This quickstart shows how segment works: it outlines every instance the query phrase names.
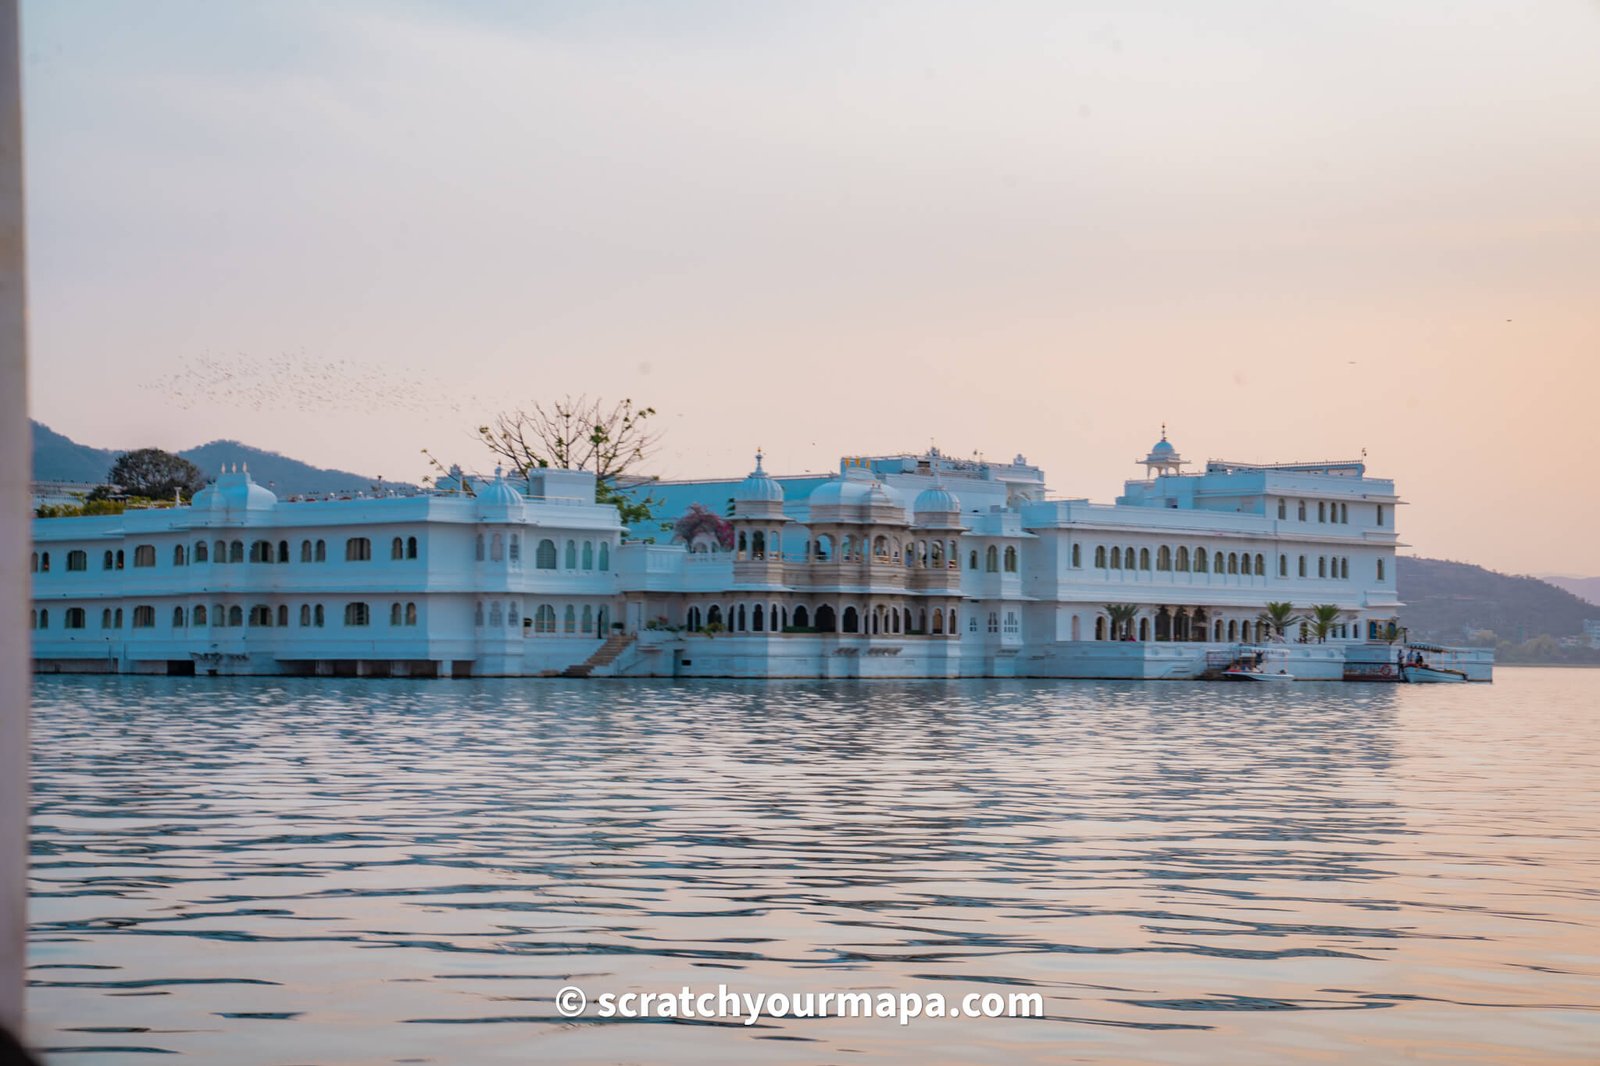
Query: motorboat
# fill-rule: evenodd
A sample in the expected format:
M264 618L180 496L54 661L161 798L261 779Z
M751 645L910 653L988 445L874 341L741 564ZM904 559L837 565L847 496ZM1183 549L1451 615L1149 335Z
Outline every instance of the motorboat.
M1448 668L1424 664L1402 666L1402 675L1407 683L1466 683L1468 679L1464 672Z
M1287 661L1287 654L1282 648L1256 648L1246 647L1241 649L1235 659L1219 676L1223 680L1254 682L1286 682L1296 680L1283 666Z

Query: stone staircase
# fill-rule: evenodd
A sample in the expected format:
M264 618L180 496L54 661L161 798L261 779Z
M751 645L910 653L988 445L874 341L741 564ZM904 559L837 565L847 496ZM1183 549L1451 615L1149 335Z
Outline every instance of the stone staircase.
M596 668L607 666L616 660L635 638L632 634L617 634L610 637L584 662L570 666L561 672L561 676L582 678L589 677Z

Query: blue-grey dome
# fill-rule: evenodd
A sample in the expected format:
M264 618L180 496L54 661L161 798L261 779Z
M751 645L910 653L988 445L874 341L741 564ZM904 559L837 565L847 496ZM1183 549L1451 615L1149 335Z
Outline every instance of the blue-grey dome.
M780 485L763 470L763 455L757 452L755 468L735 491L734 498L736 502L782 502L785 496Z
M913 509L914 513L951 513L960 511L959 499L940 484L936 484L920 492L914 500Z
M477 495L480 505L520 510L524 501L522 494L506 481L501 470L497 467L495 480L480 490Z

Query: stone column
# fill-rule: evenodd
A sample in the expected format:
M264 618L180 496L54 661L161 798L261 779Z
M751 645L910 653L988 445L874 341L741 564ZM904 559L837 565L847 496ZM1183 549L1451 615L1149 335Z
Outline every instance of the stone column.
M16 0L0 0L0 456L0 559L0 657L0 1025L21 1034L24 998L28 785L29 778L28 735L31 649L25 617L29 598L29 576L23 565L29 554L30 530L31 433L27 417L25 301L26 297L18 7Z

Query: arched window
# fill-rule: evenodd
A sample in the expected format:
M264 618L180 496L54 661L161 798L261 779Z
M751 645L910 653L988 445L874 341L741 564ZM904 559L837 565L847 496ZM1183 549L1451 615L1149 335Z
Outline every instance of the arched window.
M569 570L576 570L578 567L578 562L576 542L570 539L566 541L565 552L565 569Z
M402 560L404 556L404 543L401 537L396 536L392 538L391 545L391 560Z
M196 541L193 547L192 558L195 563L207 563L209 559L208 544L202 540Z
M79 607L72 607L65 610L64 629L84 629L86 625L84 608ZM181 619L181 607L178 613Z
M1227 639L1230 641L1236 640L1238 636L1237 620L1229 619L1227 626Z
M474 625L477 627L483 627L485 620L485 613L482 601L475 602L474 619Z
M405 625L410 626L415 626L418 622L418 610L415 602L408 602L405 606Z
M747 630L747 613L745 605L741 603L734 608L730 609L730 619L732 623L732 628L736 631L743 632Z
M978 553L976 549L970 551L969 562L969 569L973 570L977 570L979 565L978 560Z
M1298 577L1303 578L1307 577L1307 571L1306 556L1300 555L1298 558Z
M1200 573L1208 573L1208 555L1207 550L1203 547L1196 547L1194 555L1194 571Z
M418 558L418 538L414 536L409 536L406 541L406 558L414 560ZM512 541L515 543L515 534Z
M1081 558L1081 545L1077 543L1073 543L1071 550L1071 567L1077 569L1082 567Z
M505 552L503 534L499 532L494 532L491 537L490 544L490 557L491 561L499 562L503 561Z
M1151 556L1148 548L1141 548L1139 552L1139 568L1147 571L1151 569Z
M536 567L540 569L553 570L557 568L557 550L553 540L546 538L540 541L536 550Z
M251 543L248 560L252 563L271 563L273 559L272 546L269 541L257 540Z
M855 606L846 606L843 612L841 630L846 633L859 633L859 615Z
M1094 640L1101 641L1106 639L1106 618L1103 616L1097 616L1095 620Z
M315 604L313 610L313 627L319 628L324 626L325 622L325 612L323 604Z
M288 618L288 609L287 605L279 604L276 610L277 625L281 627L287 627L289 623Z
M195 626L203 626L208 624L208 615L207 608L203 605L196 605L191 612L191 624Z
M1305 522L1307 518L1307 510L1305 500L1298 501L1297 520L1301 522Z
M592 541L584 541L582 548L582 569L588 571L594 569L594 545ZM758 533L754 536L761 538L762 534Z
M1377 581L1381 582L1385 580L1385 560L1381 558L1376 560L1376 577Z
M1190 569L1190 554L1187 546L1181 546L1177 549L1175 561L1175 569L1179 572L1188 572Z
M312 562L312 546L310 540L302 540L299 552L299 561L303 564Z
M581 631L585 634L590 634L594 633L594 621L592 605L587 604L583 605L580 627Z
M1349 560L1347 556L1340 560L1340 579L1349 579Z
M941 609L935 608L932 614L932 626L931 633L935 635L943 635L945 631L944 615Z
M363 602L353 602L345 605L344 616L344 624L348 627L362 627L370 624L370 610L369 605Z
M498 601L491 601L489 608L489 616L488 623L490 627L497 628L503 626L503 616L501 603Z
M1103 569L1107 568L1107 552L1104 545L1099 545L1095 547L1094 563L1095 567Z
M112 617L112 627L120 630L123 626L123 609L119 607L114 609Z
M240 540L234 540L229 543L228 554L229 562L235 564L244 562L244 543ZM121 569L121 560L119 552L118 569Z
M1110 569L1122 569L1122 552L1120 546L1112 546L1110 554Z
M690 606L686 615L686 627L691 632L698 632L702 626L700 610L698 606Z
M1265 576L1264 556L1260 553L1255 554L1255 561L1254 570L1255 576Z
M397 627L402 624L402 605L398 602L393 602L391 606L389 622L390 626Z
M1341 503L1339 506L1340 516L1339 520L1341 524L1348 524L1348 503Z
M1327 519L1327 506L1325 501L1318 501L1318 523L1324 523Z
M475 561L484 561L486 557L485 542L484 534L480 532L475 536Z
M510 562L514 565L520 568L521 557L520 534L516 532L510 532L508 539L508 557Z
M819 632L834 632L836 627L836 619L835 612L831 605L824 604L818 606L815 611L815 629Z
M40 608L38 614L38 629L49 629L49 613L48 608Z
M281 564L286 564L290 562L290 551L288 542L285 540L278 541L277 561Z
M1156 570L1169 571L1172 569L1172 556L1170 547L1164 545L1158 548L1156 560Z
M750 627L752 632L760 632L764 631L764 621L765 619L763 606L758 603L752 607L751 614L751 622Z
M299 625L302 627L309 627L311 623L311 610L310 606L306 604L301 604L299 611Z
M998 549L995 545L989 545L985 552L985 570L988 572L997 572L999 568L998 562L999 558Z
M722 610L720 605L714 604L708 608L706 625L709 627L715 626L722 627Z
M187 550L185 545L180 543L173 546L173 566L183 566L187 565Z
M371 543L369 538L363 537L354 537L346 539L345 552L345 561L371 561Z
M1277 516L1279 520L1287 520L1287 500L1279 499L1277 506Z
M153 628L155 624L155 610L153 606L147 605L139 605L134 608L131 625L135 628Z
M1288 577L1288 566L1287 555L1279 555L1279 577Z
M215 563L222 564L228 562L227 543L221 540L214 541L212 558ZM113 565L112 552L106 552L105 569L111 569Z
M942 542L938 541L934 541L929 550L928 559L930 567L940 568L944 568L943 547Z
M1017 551L1015 546L1007 546L1004 553L1004 570L1007 572L1017 572Z
M601 571L609 571L610 557L609 544L603 541L599 544L598 561L598 569Z
M270 607L266 605L253 605L250 609L248 617L248 625L252 627L270 627L272 623L272 612Z
M1318 562L1318 574L1319 578L1327 578L1327 571L1326 558L1319 555Z
M315 562L321 563L326 561L326 542L319 538L315 543Z
M1229 552L1227 556L1227 573L1232 574L1238 573L1238 559L1237 554L1233 552Z
M181 606L177 606L173 608L172 617L172 628L177 629L185 628L185 609Z
M1140 618L1138 629L1138 641L1145 642L1149 640L1149 618Z

